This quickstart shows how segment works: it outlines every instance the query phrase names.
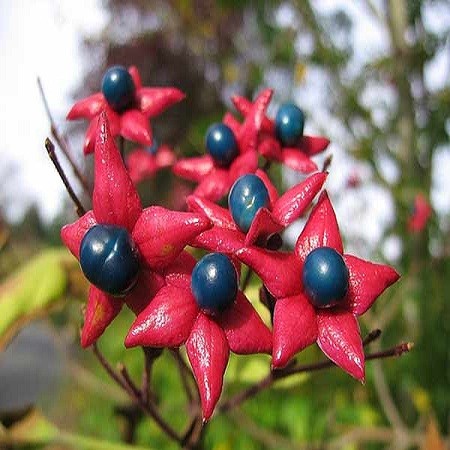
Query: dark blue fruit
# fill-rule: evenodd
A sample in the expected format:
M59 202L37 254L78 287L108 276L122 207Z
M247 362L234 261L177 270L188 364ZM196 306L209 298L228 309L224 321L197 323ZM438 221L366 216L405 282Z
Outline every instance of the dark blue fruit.
M156 154L159 147L159 144L155 138L153 138L152 145L146 147L145 150L149 153L153 155L155 155Z
M228 257L220 253L212 253L205 256L197 262L193 270L192 275L191 286L194 297L199 307L207 312L214 313L223 311L235 301L238 289L238 279L236 269Z
M233 185L229 194L228 203L231 214L235 222L244 233L247 233L258 210L263 207L267 207L270 201L268 191L262 180L257 176L253 174L247 174L240 177Z
M212 157L216 163L222 166L227 166L234 160L238 153L238 148L236 139L231 129L226 125L222 123L216 123L209 127L206 134L206 148L208 152Z
M336 251L329 247L320 247L310 252L305 261L303 269L303 284L306 292L313 305L317 307L329 307L335 305L344 299L348 291L349 273L342 256Z
M279 107L275 120L275 127L277 138L281 141L284 146L291 146L296 144L298 140L303 134L305 118L302 110L292 103L285 103Z
M118 112L122 112L128 108L133 104L135 97L135 86L132 77L126 68L122 66L113 66L107 70L102 79L102 92L108 103L112 109Z
M109 225L94 225L85 235L81 243L80 250L80 264L83 272L88 280L98 288L114 296L123 296L133 287L137 279L140 265L138 251L129 233L125 228Z

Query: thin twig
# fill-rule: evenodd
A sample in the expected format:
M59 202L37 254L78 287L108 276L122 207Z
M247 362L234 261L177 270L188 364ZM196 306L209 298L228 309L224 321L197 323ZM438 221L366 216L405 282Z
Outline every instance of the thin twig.
M49 138L46 138L45 142L45 146L48 154L56 169L69 195L74 203L76 207L76 211L79 217L83 216L86 212L79 199L75 193L62 168L56 155L55 150L55 146Z
M220 411L225 412L239 405L257 394L261 391L270 387L278 380L282 379L295 374L318 371L335 366L333 362L329 360L325 360L320 362L306 365L298 365L296 364L290 365L283 369L273 370L264 378L257 383L244 390L222 403L219 407ZM414 345L411 343L402 343L387 350L368 354L365 356L365 360L381 359L390 357L399 356L411 350Z
M68 160L76 176L80 182L83 188L88 195L90 194L89 186L86 180L75 162L72 157L68 142L65 137L58 132L57 128L52 116L44 91L42 85L40 78L38 76L37 82L46 113L50 123L50 127L52 135Z
M141 391L136 385L132 379L125 365L121 363L118 365L119 371L123 379L132 391L134 395L134 397L142 398L142 393Z
M141 395L137 395L127 382L115 371L100 351L96 343L93 343L93 352L110 377L120 386L141 409L145 413L152 418L159 427L165 432L168 437L179 443L182 443L182 438L162 417L152 403L143 403Z
M180 377L184 389L186 393L189 405L193 403L194 396L188 381L188 377L193 380L193 376L191 371L181 356L178 349L172 349L171 353L175 360L179 369Z
M374 329L367 335L363 341L363 345L364 347L367 346L376 340L380 337L382 332L381 329Z

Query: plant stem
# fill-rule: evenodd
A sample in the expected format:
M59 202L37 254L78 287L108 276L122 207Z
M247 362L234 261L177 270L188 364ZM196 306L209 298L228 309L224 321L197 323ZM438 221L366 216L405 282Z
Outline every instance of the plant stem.
M83 188L88 196L90 193L89 185L75 162L72 157L70 152L69 145L65 137L58 132L57 128L52 116L42 85L40 78L38 76L37 80L38 86L44 106L45 110L50 123L50 127L52 135L63 152L70 164L76 176L80 182Z
M79 217L83 216L86 212L79 199L75 193L62 168L56 155L55 150L55 146L49 138L46 138L45 143L46 150L58 173L69 195L74 203L76 207L76 211Z
M329 360L325 360L320 362L306 365L299 365L295 364L289 365L283 369L273 370L265 377L257 383L242 391L219 405L219 411L224 412L234 408L256 395L263 390L268 388L274 384L277 380L283 379L295 374L318 371L335 366L333 362ZM408 352L413 348L413 343L402 343L387 350L365 355L365 360L381 359L396 356L400 356L404 353Z

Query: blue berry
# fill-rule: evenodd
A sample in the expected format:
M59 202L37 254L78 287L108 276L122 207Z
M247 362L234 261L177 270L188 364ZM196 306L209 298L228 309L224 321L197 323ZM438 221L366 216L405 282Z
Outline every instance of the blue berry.
M206 134L206 148L208 152L212 157L216 163L222 166L228 166L235 158L238 154L238 148L236 139L231 129L226 125L222 123L216 123L209 127Z
M82 240L80 248L80 264L83 272L88 280L98 288L114 296L123 296L133 287L137 279L140 265L138 251L129 233L125 228L109 225L96 225L87 232Z
M112 109L118 112L122 112L131 106L135 98L135 86L132 77L126 68L122 66L113 66L108 69L104 75L102 81L102 92L108 103Z
M263 207L267 207L270 201L268 191L262 180L257 176L253 174L247 174L240 177L233 185L229 194L228 203L231 214L238 227L245 233L247 233L258 210Z
M341 255L336 251L329 247L320 247L310 252L305 261L303 269L303 285L308 296L313 305L320 308L334 306L345 298L348 290L349 278L349 272Z
M285 103L280 106L276 115L275 122L275 127L277 138L281 141L284 146L291 146L296 144L298 140L303 134L304 125L305 119L303 111L294 104L292 103Z
M235 301L238 290L238 279L236 269L228 257L220 253L211 253L199 260L193 269L191 283L192 292L197 303L200 308L212 314L223 311Z

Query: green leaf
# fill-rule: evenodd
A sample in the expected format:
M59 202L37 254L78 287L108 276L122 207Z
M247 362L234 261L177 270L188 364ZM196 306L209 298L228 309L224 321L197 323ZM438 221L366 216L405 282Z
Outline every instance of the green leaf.
M126 444L101 440L91 437L74 434L59 430L54 424L49 421L37 410L33 409L21 420L9 428L0 433L0 446L5 445L16 447L17 446L38 446L59 445L68 448L79 450L151 450L150 447L131 446Z
M11 338L26 324L38 316L43 315L56 302L63 297L67 290L70 270L77 269L78 265L76 259L71 256L66 249L50 249L41 253L2 282L0 286L0 351L4 348Z

